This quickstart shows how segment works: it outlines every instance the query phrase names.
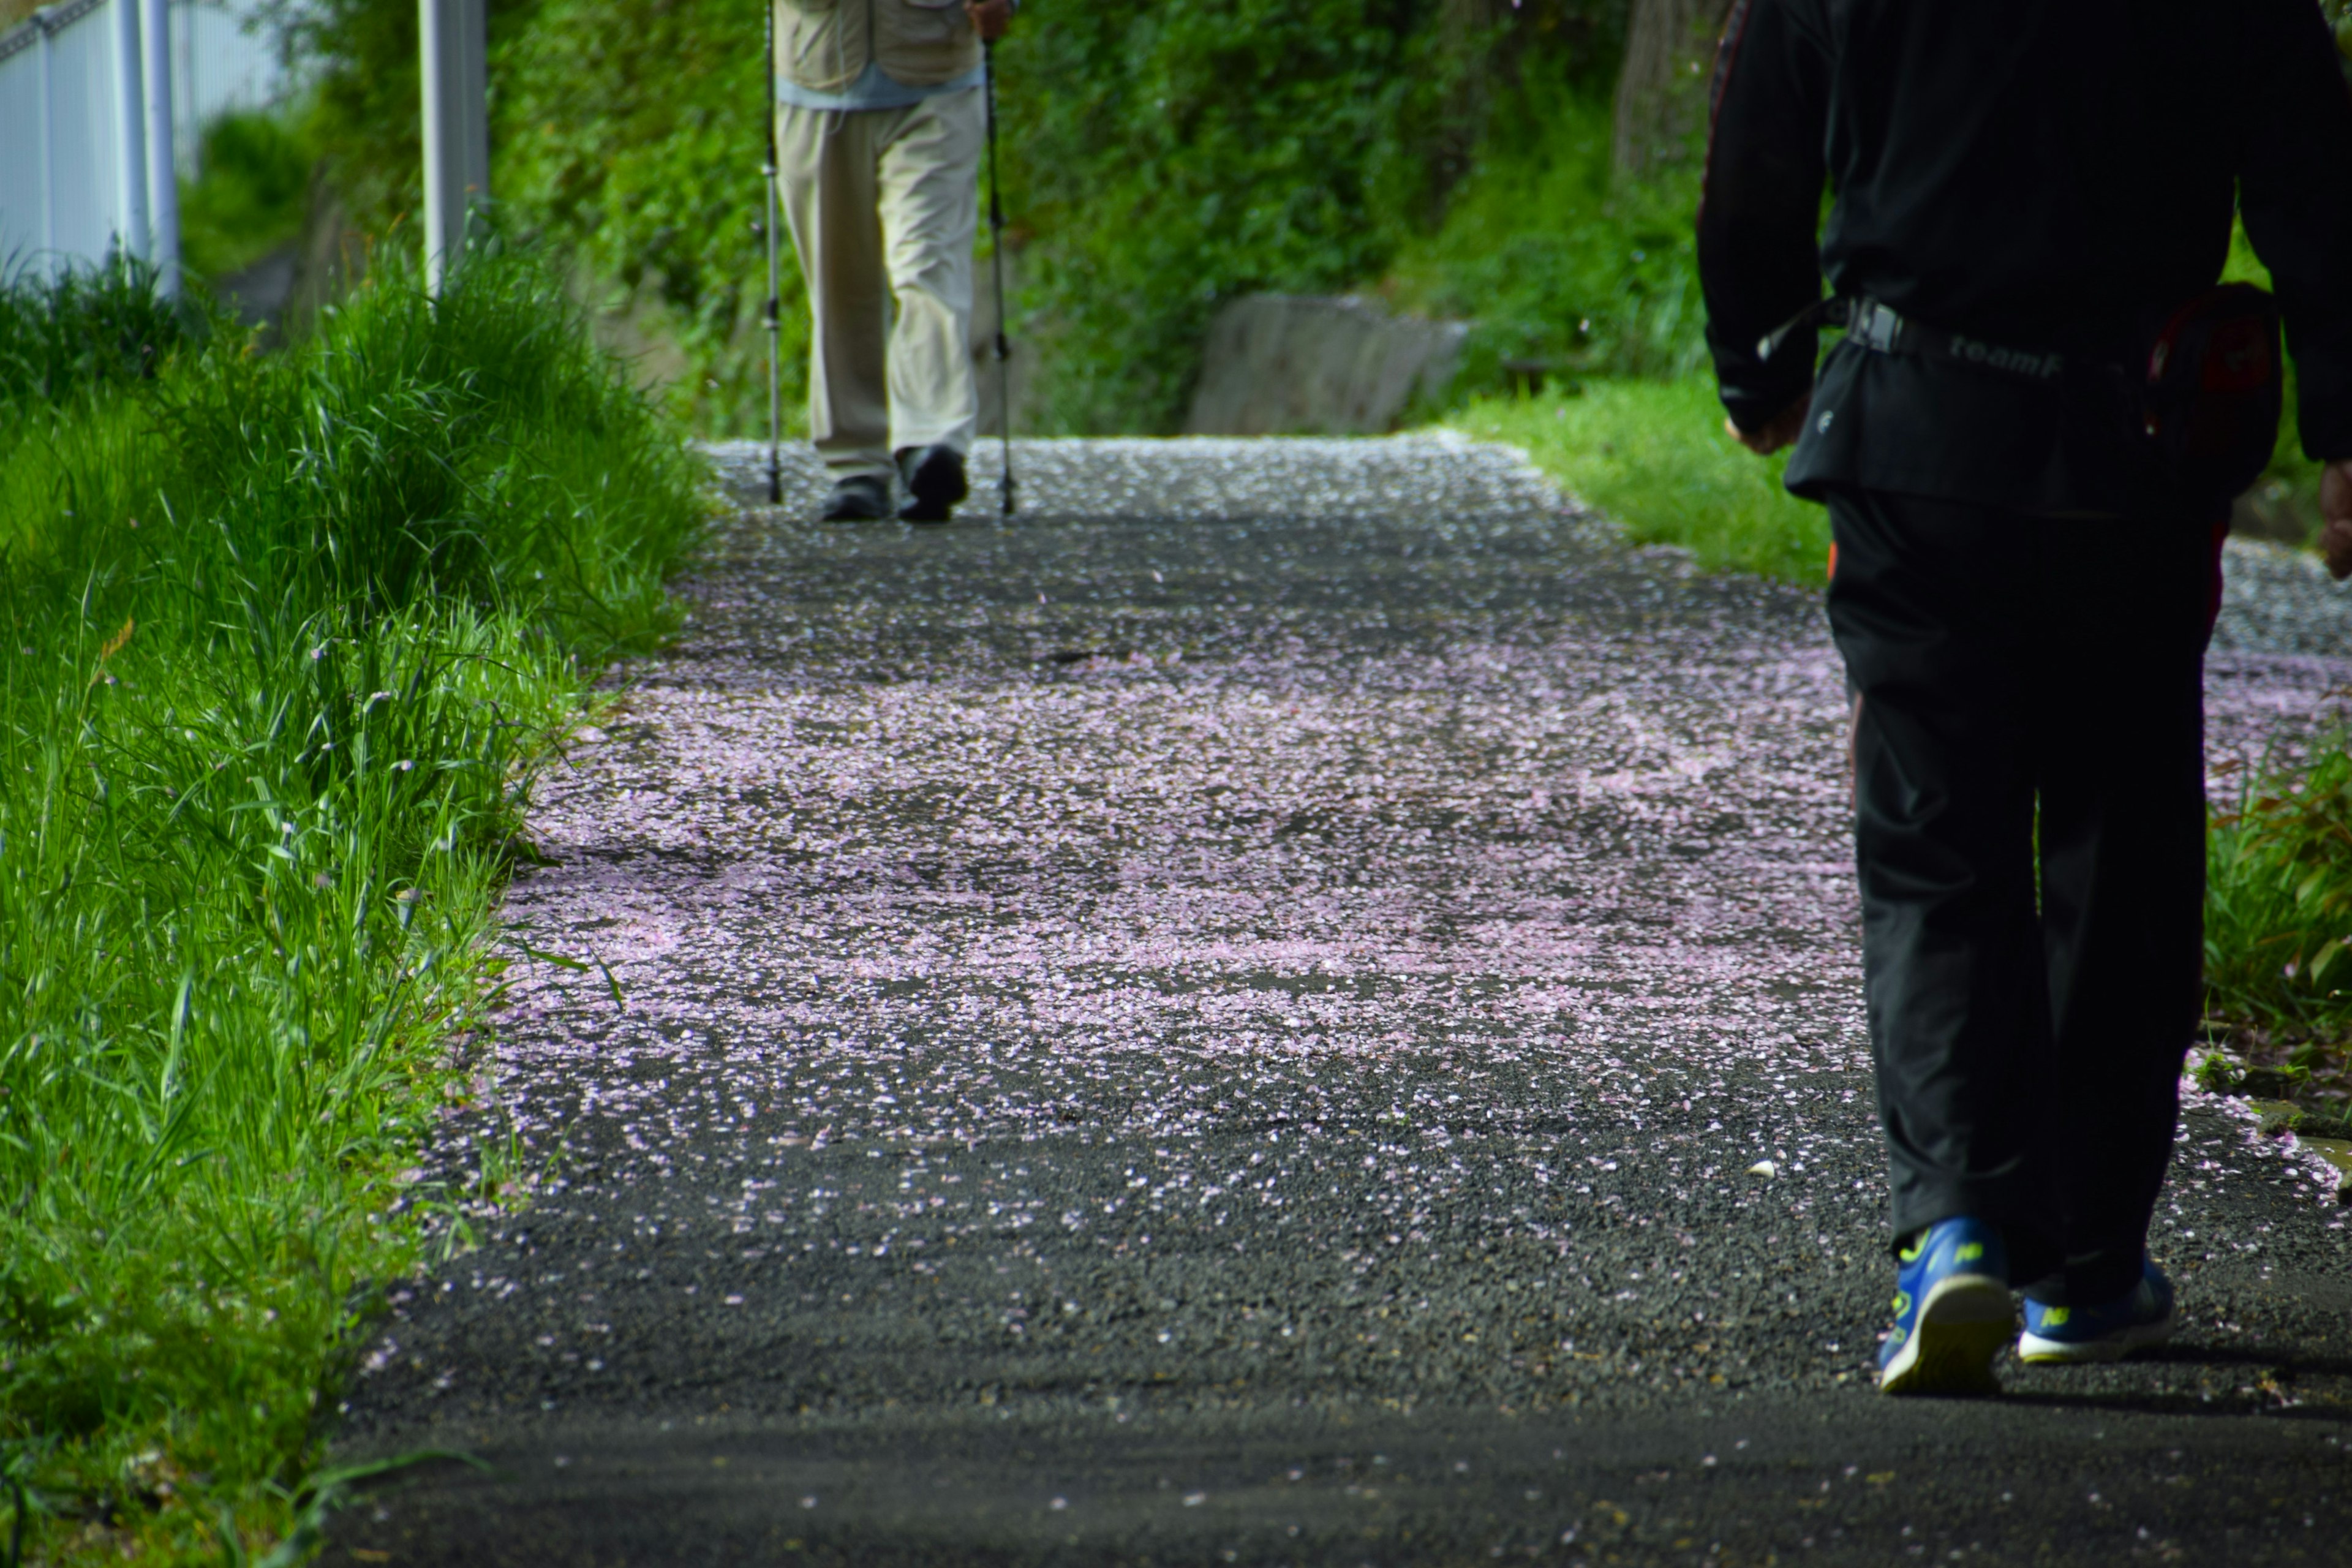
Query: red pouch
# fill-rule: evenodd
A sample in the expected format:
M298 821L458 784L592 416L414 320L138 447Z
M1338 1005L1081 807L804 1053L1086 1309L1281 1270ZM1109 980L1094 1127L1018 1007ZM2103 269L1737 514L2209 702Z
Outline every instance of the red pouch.
M2225 506L2252 485L2273 456L2283 404L2280 318L2276 301L2269 293L2251 284L2232 282L2200 294L2176 311L2157 335L2148 356L2144 402L2146 429L2171 481L2197 499Z

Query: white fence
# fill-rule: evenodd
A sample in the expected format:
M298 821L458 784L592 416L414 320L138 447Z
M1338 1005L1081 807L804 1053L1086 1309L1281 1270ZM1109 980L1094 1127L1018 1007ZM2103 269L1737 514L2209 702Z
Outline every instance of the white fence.
M169 9L173 63L172 95L175 111L174 150L180 174L188 178L199 174L201 130L225 110L272 108L283 102L294 89L294 81L284 65L274 35L258 25L259 6L249 3L235 6L214 0L175 0Z
M226 110L266 107L282 100L292 86L271 37L250 26L255 0L66 0L0 37L0 267L47 274L79 264L100 262L117 246L156 263L175 282L177 250L175 174L194 174L200 127Z

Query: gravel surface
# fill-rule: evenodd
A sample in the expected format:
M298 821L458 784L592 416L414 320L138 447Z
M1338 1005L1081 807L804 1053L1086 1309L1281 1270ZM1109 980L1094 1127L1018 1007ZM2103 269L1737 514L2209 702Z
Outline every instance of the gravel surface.
M2352 659L2352 583L2336 583L2315 554L2272 542L2231 539L2225 547L2224 614L2215 632L2214 648L2222 653L2306 655L2338 660Z
M1371 441L1024 443L1022 516L999 526L985 488L952 530L805 523L818 476L796 458L792 508L747 512L695 583L688 636L541 787L531 828L549 862L519 877L508 910L528 945L590 966L523 963L485 1072L537 1184L526 1209L482 1219L482 1246L399 1290L347 1410L346 1456L464 1447L502 1467L494 1479L438 1471L343 1517L335 1552L404 1562L1293 1562L1934 1560L2328 1560L2352 1511L2340 1480L2352 1351L2345 1225L2316 1163L2215 1101L2194 1101L2154 1247L2181 1281L2188 1327L2170 1352L2113 1369L2009 1371L1999 1405L1897 1405L1868 1391L1890 1281L1844 823L1840 679L1813 592L1698 574L1676 552L1632 550L1502 448L1420 436ZM2210 692L2216 761L2309 732L2352 671L2341 595L2292 556L2239 547ZM457 1119L436 1163L463 1173L500 1127Z

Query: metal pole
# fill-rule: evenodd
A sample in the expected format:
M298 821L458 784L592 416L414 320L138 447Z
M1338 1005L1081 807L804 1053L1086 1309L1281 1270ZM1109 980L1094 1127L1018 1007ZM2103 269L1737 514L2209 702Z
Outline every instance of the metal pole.
M993 345L1000 387L1000 424L1002 442L1001 515L1010 518L1016 510L1015 487L1011 448L1010 348L1006 327L1003 274L1003 232L1005 225L1002 201L997 153L997 121L993 68L993 42L983 40L984 83L993 288L996 311L996 328Z
M424 169L425 276L428 290L436 293L463 259L470 205L488 195L488 152L484 9L480 0L419 0Z
M152 258L157 269L158 290L168 299L180 293L180 230L177 197L169 0L142 0L143 57L145 153Z
M455 0L419 0L419 28L424 208L425 272L427 290L437 294L446 271L453 240L462 233L462 206L452 220L451 197L462 197L462 173L455 168L457 140L451 121L457 91L450 68L449 33L453 30Z
M777 140L773 0L761 0L765 9L765 58L762 74L765 89L762 113L766 127L765 214L763 223L767 271L765 324L768 339L769 447L768 454L768 502L775 506L782 501L780 458L781 405L780 362L781 325L779 275L779 152Z
M149 217L144 92L142 89L139 7L140 0L112 0L114 69L118 242L123 257L146 262L152 254Z
M40 256L43 277L54 279L58 268L56 249L56 185L54 137L52 116L55 99L51 31L46 14L37 11L32 18L40 28L38 45L40 197Z
M169 0L173 9L182 13L182 22L173 34L174 43L173 89L175 106L187 106L191 112L191 121L182 121L175 117L175 169L177 152L184 148L187 153L191 180L200 180L203 176L201 126L194 123L194 106L198 101L194 35L202 25L202 18L192 9L195 0Z

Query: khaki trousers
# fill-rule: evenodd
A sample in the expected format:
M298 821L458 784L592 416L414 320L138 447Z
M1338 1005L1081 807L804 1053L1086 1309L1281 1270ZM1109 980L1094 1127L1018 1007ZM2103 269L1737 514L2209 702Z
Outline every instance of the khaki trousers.
M836 110L776 106L782 204L807 285L813 317L809 395L810 437L835 479L864 473L888 475L895 452L942 443L967 453L976 427L976 385L969 340L979 158L984 136L982 93L976 89L933 96L904 109Z

